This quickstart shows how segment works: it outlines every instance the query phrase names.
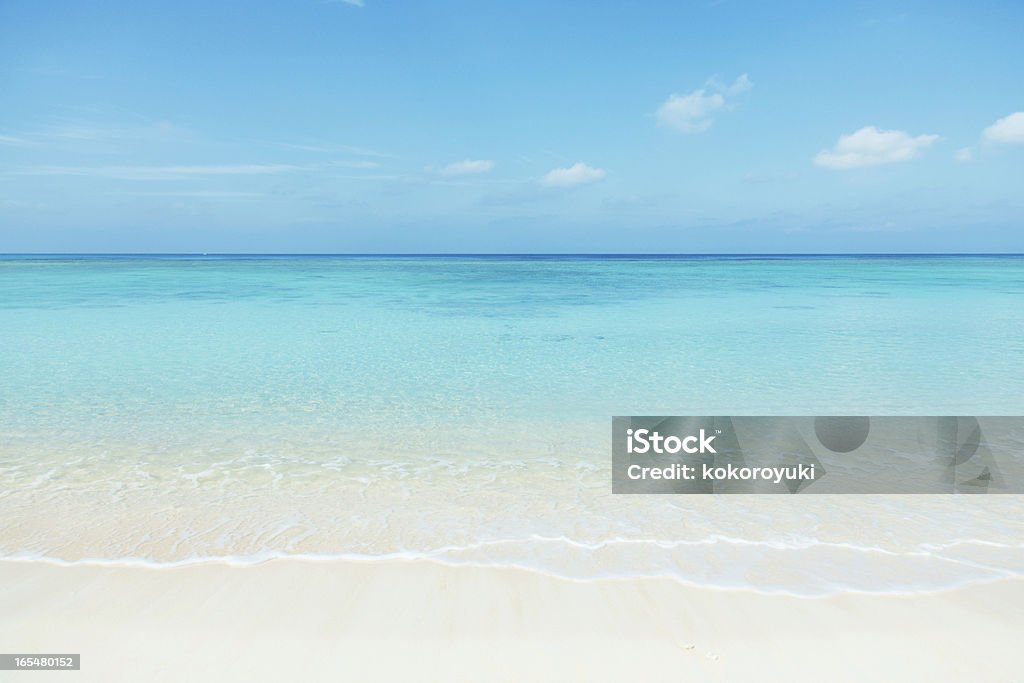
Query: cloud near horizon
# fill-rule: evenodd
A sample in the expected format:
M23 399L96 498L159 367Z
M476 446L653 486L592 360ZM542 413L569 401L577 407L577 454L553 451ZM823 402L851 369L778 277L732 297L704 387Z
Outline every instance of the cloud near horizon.
M745 72L739 76L731 85L722 84L714 77L708 80L706 87L697 89L685 95L673 94L658 108L656 114L659 124L667 126L684 133L698 133L708 130L714 122L713 114L726 106L728 99L748 91L754 86Z
M866 126L850 134L841 135L833 148L820 151L814 158L814 164L821 167L837 170L845 170L875 166L911 160L919 156L922 151L939 139L939 135L929 134L912 136L904 131L894 130L880 130L874 126Z
M998 143L1024 143L1024 112L1016 112L998 120L983 131L983 136L985 140Z
M594 183L604 179L607 175L605 170L592 167L582 162L578 162L568 168L556 168L547 173L541 180L541 184L547 187L558 188L569 188Z

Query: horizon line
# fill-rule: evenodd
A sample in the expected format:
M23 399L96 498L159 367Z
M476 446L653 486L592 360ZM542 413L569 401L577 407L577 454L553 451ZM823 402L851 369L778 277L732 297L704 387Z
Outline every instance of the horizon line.
M1009 251L1003 252L825 252L169 252L121 252L89 251L83 252L35 251L29 252L0 252L0 258L13 257L123 257L283 257L432 257L634 257L658 258L701 257L785 257L808 256L840 257L873 256L877 257L888 256L1024 256L1024 252Z

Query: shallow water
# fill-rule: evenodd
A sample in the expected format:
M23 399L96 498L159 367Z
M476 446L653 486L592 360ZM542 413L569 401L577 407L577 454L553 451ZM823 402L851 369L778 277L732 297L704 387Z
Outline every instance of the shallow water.
M643 497L610 495L610 416L620 414L901 414L1024 415L1024 257L702 257L688 258L505 257L4 257L0 266L0 557L166 562L220 558L253 561L277 555L428 556L445 561L521 565L574 578L638 574L674 576L686 581L813 593L841 590L926 590L1024 571L1024 502L1016 496Z

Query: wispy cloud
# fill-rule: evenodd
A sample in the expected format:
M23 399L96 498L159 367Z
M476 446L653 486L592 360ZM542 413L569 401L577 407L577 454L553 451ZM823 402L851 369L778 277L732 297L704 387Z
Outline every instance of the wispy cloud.
M881 165L912 160L937 140L940 136L932 134L912 136L901 130L880 130L873 126L866 126L850 134L841 135L833 148L820 151L814 158L814 163L819 166L837 170L844 170Z
M379 162L362 160L334 160L326 162L325 166L330 167L337 167L353 169L376 169L382 166Z
M411 181L409 177L396 174L377 174L373 175L337 175L331 177L344 180L373 181L381 181L385 182L396 181Z
M349 154L357 156L361 156L383 158L397 158L397 155L392 154L362 147L339 144L327 143L265 143L272 144L276 147L317 153L334 154Z
M127 180L162 180L198 176L249 175L262 175L286 173L307 170L308 167L285 164L233 164L229 165L140 166L95 166L91 167L71 166L39 166L10 172L11 175L68 176L96 177Z
M116 192L111 194L135 196L167 197L178 198L250 198L263 196L262 193L230 191L217 191L198 190L194 191L146 191Z
M963 163L969 162L972 160L973 156L972 150L968 147L964 147L956 151L954 155L954 159L958 162Z
M59 120L8 134L0 135L0 145L13 145L77 150L88 149L94 151L110 151L145 142L151 143L187 140L191 138L191 133L167 121L148 122L142 125L111 125L99 124L87 121Z
M345 4L361 8L365 7L364 6L364 0L326 0L324 1L333 4Z
M746 92L752 89L754 84L749 78L747 73L743 73L731 84L724 83L716 76L712 76L708 81L709 87L722 93L727 97L733 97Z
M547 173L541 180L541 184L547 187L558 188L568 188L597 182L605 178L607 174L605 170L589 166L581 161L567 168L556 168Z
M724 84L715 77L710 78L705 86L686 94L673 94L657 109L656 116L659 123L684 133L698 133L708 130L714 122L714 114L725 107L728 100L750 90L754 84L744 72L731 84Z
M451 163L437 170L442 176L451 177L485 174L493 170L496 163L492 160L470 160L468 159ZM433 169L428 167L428 171Z
M107 77L91 73L88 73L60 66L53 66L39 65L19 68L15 66L12 71L30 74L34 76L47 77L70 78L88 80L97 80L106 79Z
M0 198L0 207L23 208L38 207L39 205L35 203L17 199Z
M0 144L4 145L21 146L27 146L33 144L32 142L23 138L4 135L0 135Z
M1024 143L1024 112L1016 112L998 120L983 131L983 137L986 141L998 143Z

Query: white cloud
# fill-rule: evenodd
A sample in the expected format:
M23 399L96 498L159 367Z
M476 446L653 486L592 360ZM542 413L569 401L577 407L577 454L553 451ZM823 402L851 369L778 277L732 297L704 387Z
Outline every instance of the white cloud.
M969 147L965 147L960 149L955 153L954 158L957 162L963 163L970 162L973 157L972 151Z
M753 88L753 82L749 79L748 74L742 74L730 85L721 84L715 76L708 81L710 85L724 94L729 97L733 97L748 91Z
M567 168L557 168L552 170L541 179L541 184L550 187L563 188L574 187L601 181L606 175L606 171L588 166L582 162L578 162Z
M851 134L841 135L833 148L819 152L813 160L816 165L832 169L843 170L873 166L911 160L937 140L940 136L931 134L912 136L903 131L893 130L880 130L873 126L866 126Z
M340 0L342 3L352 5L360 8L364 7L364 0Z
M1024 112L1015 112L997 121L988 127L983 131L983 135L986 140L999 143L1024 143Z
M718 93L707 94L704 88L685 95L671 95L667 101L660 106L656 113L659 122L680 131L688 133L701 132L707 130L712 124L711 114L721 108L725 103L724 97Z
M468 159L449 164L438 171L441 175L448 176L459 176L489 173L495 167L495 162L491 160L468 160Z
M659 123L685 133L696 133L706 131L713 124L713 114L726 106L728 99L750 90L754 85L745 72L730 85L723 84L713 77L708 82L706 86L684 95L673 94L655 111Z

